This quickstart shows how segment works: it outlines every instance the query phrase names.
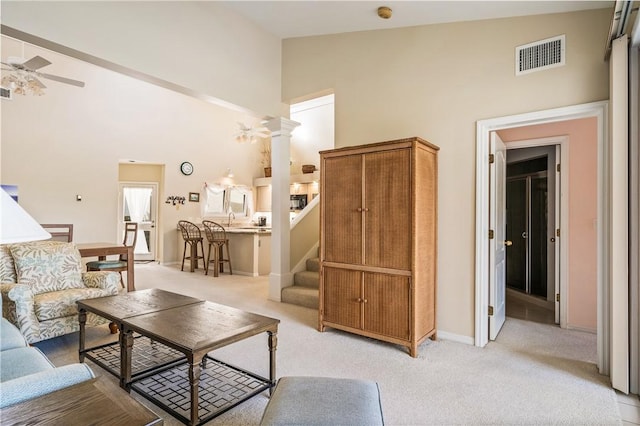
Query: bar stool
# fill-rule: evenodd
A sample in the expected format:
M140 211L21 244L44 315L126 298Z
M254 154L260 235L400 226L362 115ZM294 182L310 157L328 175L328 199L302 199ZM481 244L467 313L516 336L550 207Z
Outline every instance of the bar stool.
M178 222L178 224L181 230L184 243L184 247L181 271L183 271L185 259L190 259L190 271L193 272L198 266L198 259L202 259L204 264L204 257L203 238L199 228L192 222L182 220ZM198 255L198 242L200 245L202 256ZM187 246L189 246L189 250L190 256L186 257L187 250ZM207 269L206 263L204 266L205 270Z
M229 241L226 236L226 232L223 226L213 221L206 220L202 222L209 245L205 269L205 274L208 275L208 270L210 262L214 262L214 277L218 276L220 272L224 272L224 264L225 262L229 264L230 275L232 275L232 270L229 247ZM214 258L211 261L211 253L213 247ZM226 258L224 258L224 249L226 249Z

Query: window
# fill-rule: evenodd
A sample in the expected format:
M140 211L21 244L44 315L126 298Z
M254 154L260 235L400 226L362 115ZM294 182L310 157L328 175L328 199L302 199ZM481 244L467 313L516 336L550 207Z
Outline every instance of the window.
M252 189L240 186L231 186L227 187L216 184L207 184L205 188L205 194L202 213L203 217L227 216L230 212L234 214L236 218L251 216L252 204Z

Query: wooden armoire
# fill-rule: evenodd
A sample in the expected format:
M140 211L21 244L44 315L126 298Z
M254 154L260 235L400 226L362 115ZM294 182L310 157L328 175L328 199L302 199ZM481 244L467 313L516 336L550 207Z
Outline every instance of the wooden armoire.
M330 327L406 346L413 357L417 357L417 346L428 337L436 339L437 191L437 159L438 147L418 137L399 140L321 151L321 165L320 204L321 208L319 330Z

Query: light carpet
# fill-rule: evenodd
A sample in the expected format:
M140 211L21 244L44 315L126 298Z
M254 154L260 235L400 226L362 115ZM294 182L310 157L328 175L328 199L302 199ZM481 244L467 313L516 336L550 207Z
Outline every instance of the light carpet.
M411 358L403 347L329 329L322 333L317 331L318 311L267 300L269 279L223 275L217 278L206 276L201 272L181 272L177 267L142 264L136 266L136 285L138 289L158 288L204 299L280 319L277 352L277 377L296 375L354 378L374 380L379 384L386 425L531 425L561 424L570 425L622 425L614 391L610 387L608 378L599 374L596 367L596 335L508 318L497 340L482 348L445 340L427 341L420 346L418 358ZM216 351L216 358L268 377L267 334L253 337ZM269 398L264 392L213 420L206 425L257 425ZM37 344L57 366L77 361L78 334L74 333ZM88 346L115 339L104 326L88 329ZM165 419L165 426L182 424L132 391L133 396ZM116 379L96 365L88 361L96 375L107 376L116 383Z

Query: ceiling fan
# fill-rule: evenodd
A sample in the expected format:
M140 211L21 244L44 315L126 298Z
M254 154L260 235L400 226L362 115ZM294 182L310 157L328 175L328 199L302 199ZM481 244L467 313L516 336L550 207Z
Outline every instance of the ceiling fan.
M15 93L22 94L29 92L40 95L43 94L42 89L46 88L39 78L47 79L79 87L84 87L84 82L41 72L38 70L52 63L41 56L35 56L25 62L23 58L13 57L9 57L6 62L1 62L3 66L2 70L14 72L2 78L2 85L13 89Z
M253 144L259 139L264 139L270 137L270 130L263 126L259 127L252 127L238 121L239 131L235 136L237 143L243 143L248 141Z

